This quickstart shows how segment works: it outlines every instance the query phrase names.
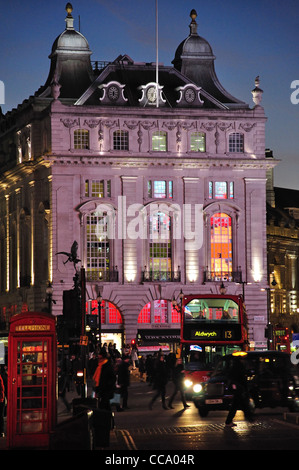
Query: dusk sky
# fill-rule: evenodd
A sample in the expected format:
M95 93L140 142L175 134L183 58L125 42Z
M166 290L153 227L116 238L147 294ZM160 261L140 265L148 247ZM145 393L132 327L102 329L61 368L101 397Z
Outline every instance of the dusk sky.
M198 34L209 42L216 57L215 67L220 83L234 96L253 106L251 91L254 87L255 76L260 75L260 86L264 91L262 103L268 120L266 127L266 147L272 149L275 158L281 160L274 172L274 182L276 186L295 189L299 189L299 104L291 104L291 94L299 103L299 0L253 0L249 1L229 0L158 0L159 36L159 62L170 66L177 47L189 34L190 12L193 8L197 11ZM50 64L49 56L54 40L65 28L65 0L0 0L1 27L0 32L0 80L5 84L5 104L1 106L4 113L12 109L35 92L47 80ZM155 31L155 0L73 0L74 29L80 30L88 41L92 53L91 60L113 61L119 54L127 54L135 61L156 62ZM290 86L296 79L298 92Z

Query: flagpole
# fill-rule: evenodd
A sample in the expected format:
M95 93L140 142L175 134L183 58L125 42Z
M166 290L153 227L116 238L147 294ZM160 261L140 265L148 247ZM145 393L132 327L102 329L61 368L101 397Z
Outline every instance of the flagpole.
M156 0L156 107L159 107L159 103L158 86L158 0Z

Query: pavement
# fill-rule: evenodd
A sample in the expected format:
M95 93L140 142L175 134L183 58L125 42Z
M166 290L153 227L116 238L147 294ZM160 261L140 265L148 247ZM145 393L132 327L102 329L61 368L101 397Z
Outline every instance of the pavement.
M74 415L72 409L69 411L63 401L59 398L57 402L57 430L61 426L65 424L72 423ZM72 384L71 388L67 391L66 395L66 399L69 404L72 404L73 401L81 397L77 393L75 385ZM25 450L23 449L9 449L7 445L6 430L6 418L5 416L4 421L5 425L4 426L5 437L0 437L0 451L5 450ZM110 429L110 443L109 447L105 447L106 451L114 447L117 441L114 429ZM139 381L139 374L138 369L134 370L131 370L131 382ZM90 397L92 392L92 383L89 379L87 382L87 396ZM114 410L112 406L112 411L114 414ZM51 450L49 449L42 449L45 450Z
M60 428L71 429L67 426L75 426L75 422L74 418L73 411L68 411L63 401L59 398L57 404L57 430ZM299 426L299 413L293 412L284 412L279 419L284 422L288 423L292 425ZM117 449L117 443L116 432L115 428L110 430L109 446L101 447L96 446L96 450L100 449L109 450ZM76 391L75 386L66 393L67 402L71 404L74 399L80 398ZM0 450L25 450L23 449L8 449L6 440L6 436L4 437L0 437ZM131 371L131 382L139 381L138 371ZM91 396L92 387L91 383L88 383L87 392L87 396ZM6 430L6 417L5 419L5 432ZM82 432L82 424L79 431ZM116 410L112 409L113 414ZM53 450L49 448L50 449L42 449L45 450ZM77 439L78 438L82 437L77 435ZM68 431L61 431L67 433ZM75 440L76 436L74 432Z

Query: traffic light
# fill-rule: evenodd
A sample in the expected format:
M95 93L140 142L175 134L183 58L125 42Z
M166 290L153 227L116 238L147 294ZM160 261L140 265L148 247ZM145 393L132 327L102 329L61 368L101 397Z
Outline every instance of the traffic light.
M136 339L132 339L131 342L131 347L136 346Z

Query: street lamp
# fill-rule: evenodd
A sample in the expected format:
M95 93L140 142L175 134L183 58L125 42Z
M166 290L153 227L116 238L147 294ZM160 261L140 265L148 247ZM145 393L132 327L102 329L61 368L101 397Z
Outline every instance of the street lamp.
M51 314L52 312L52 303L55 304L56 304L56 301L52 298L53 292L53 288L51 283L49 280L46 290L46 297L45 301L46 301L48 305L47 311Z
M220 294L223 295L227 294L226 293L226 289L224 285L223 280L222 282L219 289L220 290Z
M181 323L182 321L182 303L184 296L184 292L183 294L182 288L179 295L180 301L180 307L179 307L175 298L172 299L172 305L174 309L178 312L180 312L181 318Z

